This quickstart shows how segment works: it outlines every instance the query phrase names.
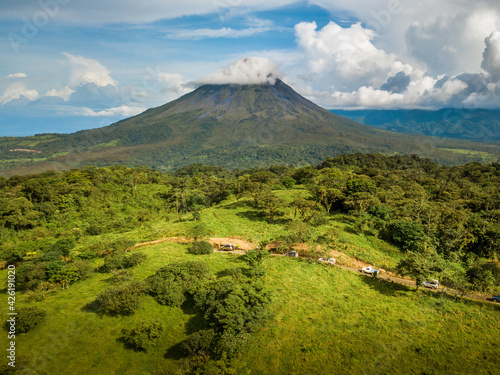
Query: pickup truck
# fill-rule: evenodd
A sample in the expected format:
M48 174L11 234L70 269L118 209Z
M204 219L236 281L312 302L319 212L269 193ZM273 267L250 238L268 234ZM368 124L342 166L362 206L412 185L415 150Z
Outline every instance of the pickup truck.
M425 281L421 284L425 287L433 289L437 289L439 288L439 284L438 280L434 280L436 279L432 280L430 281L432 282Z
M374 269L371 267L363 267L360 272L367 274L371 274L372 275L377 276L379 272L379 270Z

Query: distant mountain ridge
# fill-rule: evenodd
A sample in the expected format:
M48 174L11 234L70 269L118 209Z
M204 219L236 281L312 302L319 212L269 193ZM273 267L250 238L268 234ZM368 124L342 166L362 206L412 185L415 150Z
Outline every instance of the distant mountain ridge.
M475 144L383 131L334 114L322 108L300 95L280 79L275 84L243 85L228 84L222 85L204 85L174 101L103 128L81 131L68 135L54 134L17 138L0 138L0 173L6 175L37 172L49 169L64 169L89 165L103 165L123 164L134 166L144 165L163 170L174 170L190 164L197 163L233 168L263 167L278 164L316 164L328 157L355 152L397 154L417 154L444 163L459 163L472 160L496 159L500 153L497 148ZM26 156L9 151L22 148L40 150L40 154ZM478 150L483 154L467 154L469 149ZM457 153L449 149L463 150Z
M462 139L485 141L494 141L500 144L500 109L471 109L446 108L438 110L404 110L400 109L390 110L331 110L331 112L380 129L399 132Z

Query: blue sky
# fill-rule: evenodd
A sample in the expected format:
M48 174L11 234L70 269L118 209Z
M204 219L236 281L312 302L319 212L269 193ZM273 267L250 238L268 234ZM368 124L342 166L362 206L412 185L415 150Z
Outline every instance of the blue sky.
M250 83L265 71L272 71L304 96L327 108L497 108L500 102L500 3L495 0L443 0L439 1L421 0L413 5L404 0L311 0L307 1L275 0L186 0L182 2L159 0L37 0L33 1L4 0L0 4L0 137L56 132L65 133L107 125L178 98L204 82L217 83L217 79Z

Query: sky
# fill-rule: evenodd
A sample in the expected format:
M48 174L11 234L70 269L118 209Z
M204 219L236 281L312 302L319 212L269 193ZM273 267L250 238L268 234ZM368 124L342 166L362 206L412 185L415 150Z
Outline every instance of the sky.
M278 77L312 101L328 109L500 108L500 0L313 0L303 1L281 0L67 0L1 0L0 5L0 136L21 136L42 133L68 133L107 125L171 101L206 83L272 83Z

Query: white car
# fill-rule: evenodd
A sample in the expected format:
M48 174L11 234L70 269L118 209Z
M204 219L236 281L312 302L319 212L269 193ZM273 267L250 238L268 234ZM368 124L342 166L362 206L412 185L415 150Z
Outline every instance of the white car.
M235 249L235 246L232 244L225 244L227 245L223 245L220 249L220 250L225 251L231 251Z
M335 265L336 261L334 258L329 258L327 259L323 258L319 258L318 261L321 262L333 265Z
M362 273L374 275L378 275L379 271L379 270L374 269L371 267L363 267L361 270Z
M425 281L421 284L425 287L433 289L437 289L439 288L439 284L438 280L434 280L436 279L432 280L430 281L432 282Z

